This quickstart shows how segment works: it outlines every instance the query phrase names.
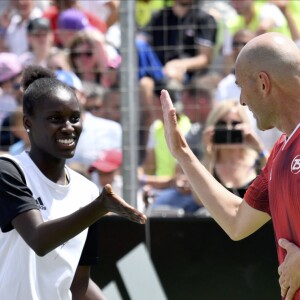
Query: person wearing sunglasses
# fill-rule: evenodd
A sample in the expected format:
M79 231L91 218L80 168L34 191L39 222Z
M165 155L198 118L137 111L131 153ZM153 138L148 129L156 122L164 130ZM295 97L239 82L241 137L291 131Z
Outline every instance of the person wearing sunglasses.
M29 21L27 28L27 37L29 45L30 50L24 53L19 57L22 62L23 67L30 65L40 65L46 68L48 57L54 52L58 50L54 45L54 40L53 33L51 29L49 20L45 18L39 17L41 18L36 18Z
M255 178L265 164L268 157L268 152L263 142L256 133L253 126L250 122L246 109L240 105L235 99L229 99L216 105L208 116L203 134L203 146L204 154L203 163L206 167L214 176L220 182L228 189L234 193L242 197L250 184Z
M70 44L69 49L69 60L71 67L73 71L82 81L93 82L97 84L102 84L102 74L108 71L109 65L109 53L111 56L113 51L117 56L117 50L113 47L108 46L104 39L104 36L98 32L90 28L89 28L76 34Z

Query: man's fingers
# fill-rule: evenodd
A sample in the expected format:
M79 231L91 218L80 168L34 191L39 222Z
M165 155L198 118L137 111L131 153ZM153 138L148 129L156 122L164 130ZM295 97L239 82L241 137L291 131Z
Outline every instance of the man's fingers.
M291 300L293 299L295 294L297 290L297 289L290 287L287 291L285 298L285 300Z
M168 91L163 89L161 92L161 94L160 98L163 108L167 108L169 110L173 108L174 108L173 105L172 101L168 92Z
M169 94L167 90L163 90L162 89L160 98L163 112L164 116L164 119L167 120L170 111L175 111L175 109L173 105L172 101Z
M281 287L281 296L284 297L286 296L289 290L287 287L285 287L281 286L280 289Z
M280 238L278 241L279 246L288 251L288 250L299 248L296 245L287 240L283 238Z
M278 243L280 246L281 247L286 250L287 250L287 248L290 243L289 241L283 238L280 238L278 241Z

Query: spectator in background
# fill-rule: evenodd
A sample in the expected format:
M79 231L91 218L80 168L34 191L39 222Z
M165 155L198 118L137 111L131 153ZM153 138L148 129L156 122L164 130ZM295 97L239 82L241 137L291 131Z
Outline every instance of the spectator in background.
M109 43L113 45L117 49L119 49L121 45L121 33L119 19L120 0L104 0L100 1L86 0L80 0L79 3L83 8L96 14L100 19L104 21L107 27L107 31L105 33L105 40Z
M12 155L16 155L21 153L24 151L28 151L30 148L30 141L28 136L28 132L26 132L26 131L23 124L23 111L21 106L19 106L10 116L11 121L11 125L10 129L13 134L20 140L10 146L8 152Z
M93 82L101 85L102 74L106 72L108 67L108 60L107 45L103 37L104 36L93 30L83 30L85 31L78 32L72 41L70 45L69 52L69 59L71 67L74 73L83 81Z
M151 19L153 14L158 11L165 8L166 7L171 7L173 1L171 0L166 0L168 1L162 0L137 0L136 3L136 8L135 12L136 20L137 27L141 29L147 25Z
M106 88L111 88L115 89L119 87L120 85L120 69L122 60L121 56L114 47L108 44L106 45L107 59L107 69L102 73L101 78L101 85Z
M70 8L72 9L67 9L61 12L58 17L57 24L57 36L59 43L62 47L62 48L69 49L71 42L74 38L77 33L91 26L87 18L82 11L74 8Z
M98 30L103 33L105 33L107 29L107 27L104 21L98 18L94 13L87 10L82 9L77 0L53 0L52 2L52 6L45 10L43 15L50 20L51 28L52 30L55 34L55 44L59 46L61 46L59 40L59 39L56 33L57 31L58 20L60 13L68 9L74 9L79 10L84 14L88 21L90 25L97 29Z
M100 85L90 82L83 82L83 84L86 96L85 111L89 112L93 115L97 117L104 118L104 110L103 97L105 92L104 88Z
M53 34L50 27L50 23L48 19L44 18L36 18L29 21L27 28L27 34L29 46L30 50L22 54L20 57L23 67L34 64L35 65L39 65L47 68L47 60L50 54L57 49L53 45L54 41L53 40Z
M185 86L183 90L181 99L182 103L182 110L183 114L187 116L191 123L191 127L187 133L186 133L185 137L190 147L199 160L203 160L203 141L202 143L203 132L206 120L214 105L214 100L213 95L211 90L203 85L197 80L195 80L189 85Z
M10 145L18 140L10 131L10 120L9 116L21 103L22 97L22 93L20 88L21 78L22 66L17 55L10 53L2 52L0 55L0 89L1 87L0 96L0 114L1 136L0 144L2 150L7 150Z
M68 160L68 165L72 166L74 163L83 165L87 169L99 156L103 150L112 149L121 149L122 143L122 129L119 123L102 118L93 116L91 113L84 110L86 102L86 97L81 80L73 72L69 72L62 70L57 70L56 73L57 78L74 89L75 89L82 110L81 114L83 129L79 142L78 142L75 154L72 159Z
M153 50L157 55L163 67L164 74L167 80L175 80L181 82L188 82L194 74L204 74L208 69L212 61L214 52L214 47L216 42L217 26L215 19L210 15L200 9L198 5L192 0L174 0L173 4L171 8L165 8L154 14L146 28L143 31L143 36L150 44Z
M300 20L299 22L300 14L300 2L298 1L277 0L270 0L268 1L276 5L281 11L285 17L291 34L292 39L293 39L299 48L300 48Z
M103 0L99 1L87 0L79 0L79 2L80 6L86 10L93 12L97 15L100 19L105 21L107 28L111 27L114 24L118 21L119 15L119 9L120 1L118 0Z
M267 0L267 2L251 0L230 0L232 7L236 10L237 14L235 17L231 18L226 22L225 26L223 48L222 53L224 57L224 71L226 75L231 71L234 61L232 61L232 42L234 34L241 29L248 29L252 31L257 35L270 31L275 31L290 36L290 31L285 18L277 6Z
M100 153L99 158L92 163L88 170L92 181L97 185L101 191L106 184L110 184L113 188L114 192L122 197L122 177L120 171L122 163L122 151L117 149L112 149L108 150L105 150Z
M221 179L220 181L228 188L239 188L247 183L247 187L260 171L260 168L264 166L268 157L269 153L261 139L256 134L244 107L234 100L227 100L216 105L207 118L203 135L203 144L204 154L203 163L210 172L216 177ZM240 130L242 135L235 137L228 134L224 133L220 141L216 136L217 129L236 130Z
M64 49L56 48L55 50L50 53L47 59L47 68L48 68L54 71L57 70L62 70L71 71L71 67L69 63L68 56L68 55Z
M118 89L107 89L104 94L103 99L103 112L104 118L106 118L110 120L112 120L121 124L121 100L122 96L120 90Z
M10 20L7 28L6 29L4 38L6 47L8 51L19 55L29 50L29 44L27 38L27 30L28 22L31 20L42 16L42 10L36 6L36 1L32 0L12 0L13 8L11 17L10 15Z
M140 113L142 122L141 127L148 131L149 127L153 121L153 108L156 105L152 102L155 86L165 86L169 89L180 90L182 84L187 84L194 76L206 74L213 59L217 33L217 25L215 19L210 15L203 11L195 1L191 0L174 0L171 7L165 7L154 14L148 24L138 32L136 44L138 57L139 69L139 82L141 94L141 107L146 109ZM141 144L144 145L147 138L147 133L142 133Z
M236 84L236 80L233 66L230 73L223 78L218 84L216 91L215 96L216 101L222 101L226 99L239 99L240 93L240 88ZM252 39L256 36L256 33L248 29L240 29L234 34L231 47L232 47L231 58L232 61L235 62L238 55L243 47Z

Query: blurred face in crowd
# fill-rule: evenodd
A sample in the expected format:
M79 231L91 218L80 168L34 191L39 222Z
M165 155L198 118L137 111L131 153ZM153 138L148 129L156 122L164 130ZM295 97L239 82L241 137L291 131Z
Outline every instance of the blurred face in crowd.
M212 108L212 104L210 100L205 98L204 96L191 95L186 89L182 94L183 113L190 119L191 123L195 123L198 122L202 124L204 124L208 115Z
M173 9L174 14L179 17L184 17L189 11L192 7L193 3L193 0L174 0Z
M242 48L252 39L255 37L255 33L248 30L242 30L238 32L234 35L232 47L233 45L233 55L234 61L235 61Z
M77 2L77 0L53 0L52 3L57 6L58 9L60 10L64 10L70 8L72 8Z
M103 172L99 170L97 170L99 179L100 186L104 186L103 187L107 184L111 184L110 185L113 183L116 172L117 171L107 172Z
M121 94L117 91L111 91L107 97L106 102L105 100L104 112L107 119L113 120L120 123L121 121Z
M71 55L77 70L77 71L82 72L89 72L93 71L97 63L95 57L94 58L93 47L88 43L81 43L83 44L78 44L72 51Z
M2 89L3 93L10 95L15 99L17 100L17 102L21 104L22 98L23 93L21 89L21 78L22 80L21 74L19 74L8 80L4 82L0 83L0 88Z
M61 51L59 50L54 53L52 53L48 56L47 63L47 68L48 68L54 71L57 70L71 70L71 68L67 59L67 57L63 50Z
M28 35L28 40L31 47L34 52L39 53L43 53L48 52L48 49L50 49L53 43L53 36L52 32L44 30L38 30L33 33L29 34Z
M103 101L100 96L92 96L94 97L89 97L86 99L85 110L89 112L95 116L100 117L104 117L104 112Z
M118 69L113 68L109 68L104 72L102 74L101 79L101 83L103 87L108 88L109 88L118 83L118 77L119 73Z
M25 19L29 18L30 14L33 9L35 5L34 1L32 0L13 0L13 3L18 12L21 16L24 20Z
M231 0L231 4L232 6L236 11L239 15L244 15L250 11L253 3L253 0Z

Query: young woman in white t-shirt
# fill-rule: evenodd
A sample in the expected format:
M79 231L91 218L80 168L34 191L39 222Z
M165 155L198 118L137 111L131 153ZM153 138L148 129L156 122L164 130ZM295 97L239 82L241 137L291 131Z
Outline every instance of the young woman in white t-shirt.
M23 81L24 95L23 99L24 125L29 137L31 146L30 151L16 156L2 156L0 162L0 299L41 299L45 300L72 299L72 293L80 292L80 276L82 270L79 262L86 239L88 228L108 212L113 212L138 223L144 224L146 220L145 216L114 193L110 186L106 186L101 193L93 183L66 166L66 159L71 158L74 154L82 128L80 113L80 106L73 90L57 79L51 71L37 66L30 66L23 71ZM88 293L94 282L90 281L85 287L84 295Z

